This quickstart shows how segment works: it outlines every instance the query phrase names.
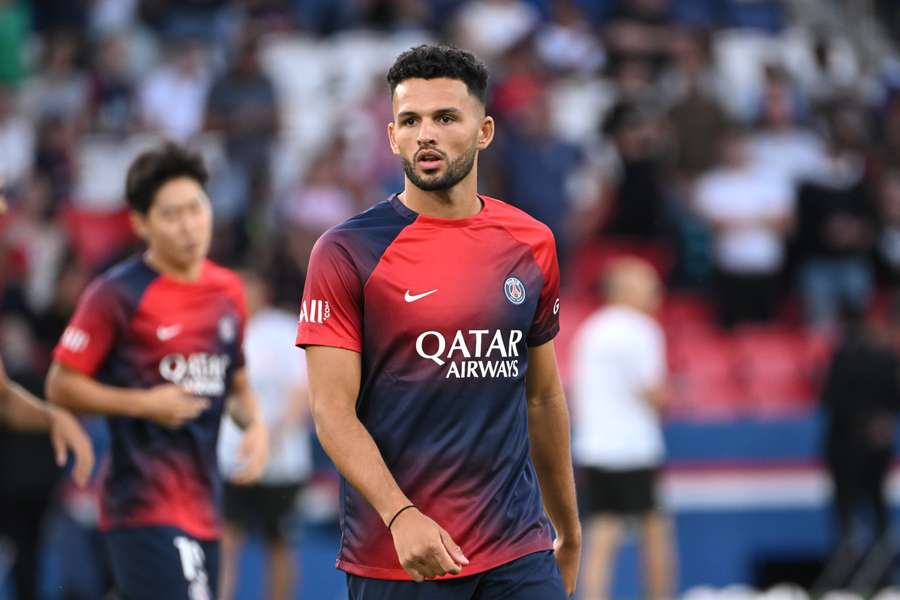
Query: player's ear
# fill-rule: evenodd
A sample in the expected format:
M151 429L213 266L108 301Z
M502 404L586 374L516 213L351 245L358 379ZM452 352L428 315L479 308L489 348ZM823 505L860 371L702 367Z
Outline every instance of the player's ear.
M400 153L395 137L395 123L392 121L388 123L387 128L388 137L391 150L394 155L399 155Z
M133 210L129 212L129 216L132 228L137 235L143 240L147 240L148 236L147 215L141 213Z
M487 148L493 140L495 131L495 124L494 119L490 116L485 116L482 120L477 143L478 150L483 150Z

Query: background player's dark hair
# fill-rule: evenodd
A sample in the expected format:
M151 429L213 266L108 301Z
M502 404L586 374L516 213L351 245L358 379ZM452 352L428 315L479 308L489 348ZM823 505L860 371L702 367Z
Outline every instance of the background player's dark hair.
M397 58L387 74L387 80L392 94L400 83L408 79L419 78L425 79L446 78L459 80L465 83L470 94L478 98L482 105L486 103L488 79L488 71L484 64L470 52L446 45L420 45L404 52Z
M149 211L156 193L167 181L181 177L187 177L193 179L203 187L209 177L202 157L174 143L166 143L160 147L144 152L135 159L129 167L126 179L126 196L129 207L134 211L145 214Z

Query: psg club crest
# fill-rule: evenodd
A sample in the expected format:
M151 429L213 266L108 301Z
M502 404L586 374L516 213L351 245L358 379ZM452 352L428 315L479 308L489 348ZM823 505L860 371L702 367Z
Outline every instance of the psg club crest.
M507 278L504 284L504 290L507 300L514 305L521 305L525 300L526 296L525 291L525 287L522 281L514 276L512 276Z
M230 316L225 316L220 319L218 323L218 333L221 341L228 343L233 342L237 334L237 325L234 318Z

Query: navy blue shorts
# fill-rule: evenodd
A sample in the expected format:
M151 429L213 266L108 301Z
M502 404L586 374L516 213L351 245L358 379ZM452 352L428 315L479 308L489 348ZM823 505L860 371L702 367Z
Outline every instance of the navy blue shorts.
M106 533L105 537L116 587L122 600L212 600L216 599L219 567L219 541L197 540L179 528L160 526L115 529Z
M486 572L467 577L418 583L407 581L394 581L366 578L347 574L349 600L563 600L567 598L557 562L551 550L529 555Z

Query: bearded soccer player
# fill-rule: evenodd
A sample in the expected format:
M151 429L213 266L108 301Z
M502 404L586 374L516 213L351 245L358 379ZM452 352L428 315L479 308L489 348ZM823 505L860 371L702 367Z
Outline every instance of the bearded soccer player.
M552 340L558 331L559 275L553 236L547 227L508 204L476 193L477 157L492 141L495 121L484 113L488 71L468 52L441 46L419 46L400 55L388 73L395 119L387 126L391 149L401 158L406 176L404 190L324 234L313 249L302 300L297 341L307 352L312 412L319 438L343 476L340 551L336 567L346 572L351 600L433 600L559 600L574 593L581 543L569 442L569 422Z
M111 466L101 495L101 526L105 533L116 586L124 600L205 600L215 597L218 574L221 484L216 461L216 446L221 416L226 409L244 430L242 453L244 464L237 480L250 482L260 474L266 459L267 433L248 382L241 348L246 312L242 286L236 274L207 260L212 228L211 206L203 187L208 177L201 158L169 143L139 156L129 169L125 188L134 228L147 244L147 251L116 266L90 283L56 349L47 385L49 400L78 412L107 415L112 439Z

